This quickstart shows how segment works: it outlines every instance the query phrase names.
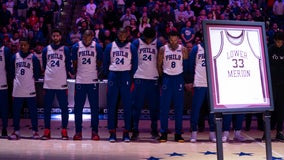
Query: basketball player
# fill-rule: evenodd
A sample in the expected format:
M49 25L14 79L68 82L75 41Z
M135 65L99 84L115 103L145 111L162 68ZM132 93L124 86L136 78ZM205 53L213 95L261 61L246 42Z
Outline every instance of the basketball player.
M161 136L159 139L160 142L167 142L168 119L168 115L171 103L173 102L175 113L175 141L180 142L185 142L181 135L182 133L182 121L184 101L184 90L183 67L183 60L188 58L188 52L186 48L179 44L179 33L174 31L169 33L169 43L160 48L158 56L158 60L157 65L159 74L162 78L162 85L160 101L160 114L161 132Z
M205 54L204 47L203 43L197 43L192 49L190 53L189 60L189 80L186 85L187 90L193 90L192 106L190 123L192 132L190 141L194 143L197 141L198 120L200 115L200 111L204 103L209 100L208 94L207 77L206 71ZM209 134L209 138L212 142L216 142L214 119L213 114L209 114L209 128L210 132Z
M143 32L143 36L132 43L137 48L138 52L138 67L134 75L134 89L133 93L134 95L133 118L133 134L131 138L133 140L137 140L139 133L138 127L139 125L139 121L141 110L144 104L144 101L147 100L150 109L151 127L151 132L152 138L158 138L159 136L157 127L158 127L157 123L159 116L159 90L158 79L159 75L156 67L157 65L157 57L159 48L163 45L156 39L156 32L154 28L146 27Z
M276 134L276 139L282 141L284 141L283 128L284 108L284 101L283 97L284 87L284 76L283 78L284 70L284 58L283 60L284 54L284 31L280 31L275 33L274 38L274 44L269 47L268 51L270 63L270 67L272 82L273 97L274 99L275 109L272 113L271 120L271 128L276 128L277 133Z
M10 51L7 47L3 46L2 45L2 39L1 37L0 48L0 75L3 75L1 76L0 77L0 100L1 104L0 105L0 109L2 120L2 136L8 136L7 134L8 116L8 86L7 81L9 76L10 58Z
M68 140L67 128L69 116L68 112L67 79L67 74L71 74L71 64L70 53L69 48L61 44L61 31L57 29L54 29L51 34L52 43L44 48L42 54L42 58L44 71L44 83L43 88L45 89L44 104L44 127L45 127L43 136L40 138L43 140L47 140L51 138L50 124L51 114L51 109L55 96L57 97L61 111L62 122L61 125L62 125L61 136L63 140Z
M37 110L36 101L35 80L39 79L40 73L40 64L38 59L34 55L29 52L29 44L27 39L23 38L20 41L20 51L14 54L11 61L11 73L13 80L13 89L12 93L13 101L13 122L14 130L12 134L7 138L10 140L16 140L20 139L20 113L24 102L26 101L29 108L29 112L31 120L33 133L32 138L39 139L38 128Z
M102 63L102 57L103 51L101 46L97 42L93 41L94 35L93 31L89 30L85 30L82 37L82 40L72 46L72 56L73 64L75 68L76 72L75 95L75 104L74 108L75 116L75 128L76 132L72 140L82 140L82 113L83 109L87 96L89 101L91 112L91 123L92 131L91 140L99 140L100 138L98 134L99 115L98 92L98 67L100 67Z
M107 46L104 52L104 63L103 67L106 75L108 74L108 91L107 95L108 115L108 127L110 135L109 140L111 142L116 142L116 133L115 114L117 105L118 95L120 94L122 101L124 112L124 119L125 129L123 132L123 141L128 142L130 141L129 132L131 128L131 95L130 91L131 81L134 71L136 71L135 66L137 66L137 50L131 43L127 41L128 34L126 29L122 28L117 31L117 39L108 45Z

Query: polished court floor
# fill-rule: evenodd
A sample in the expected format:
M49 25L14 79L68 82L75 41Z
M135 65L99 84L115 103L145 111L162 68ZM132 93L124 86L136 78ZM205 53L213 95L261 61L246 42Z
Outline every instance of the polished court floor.
M140 139L134 142L126 143L121 140L123 128L123 122L119 119L117 133L118 141L115 143L108 142L107 120L100 120L100 124L99 133L101 137L101 141L94 141L90 140L91 134L90 121L87 117L83 123L83 141L73 141L72 138L75 132L74 123L71 116L71 119L69 123L68 132L70 139L65 141L60 139L60 120L52 120L52 129L51 133L52 139L44 141L42 140L34 140L30 138L31 134L29 119L21 119L21 139L16 141L9 140L5 137L0 137L0 160L24 160L28 159L35 160L87 160L168 160L217 160L216 149L216 144L209 141L208 138L208 128L203 132L198 133L198 139L197 143L190 143L189 122L188 120L184 120L184 133L185 143L178 143L173 140L174 133L169 134L168 142L164 143L160 143L157 141L150 138L150 120L142 120L140 127ZM242 134L246 139L246 141L241 143L232 140L228 143L223 143L224 160L266 160L265 143L259 140L263 133L256 129L256 122L253 122L252 129L249 131L243 131ZM274 140L276 132L272 131L272 152L273 160L280 160L284 159L284 143ZM43 130L43 120L39 119L39 132L42 136ZM174 131L174 121L169 120L169 127L170 131ZM10 119L9 124L8 132L12 133L12 121ZM233 132L229 138L233 139Z

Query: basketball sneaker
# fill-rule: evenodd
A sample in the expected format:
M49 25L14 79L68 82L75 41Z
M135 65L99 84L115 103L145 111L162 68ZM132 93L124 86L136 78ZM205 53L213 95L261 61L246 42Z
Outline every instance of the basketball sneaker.
M20 135L19 131L15 131L7 138L10 140L19 140L20 139Z
M183 143L184 142L184 138L182 138L181 134L175 134L175 141L181 143Z
M61 130L61 134L62 140L68 140L69 139L67 131L68 130L64 128Z
M82 132L78 132L73 136L73 140L82 140Z
M50 129L44 129L44 133L42 137L40 138L43 140L47 140L51 138L50 131Z
M98 134L98 133L93 131L92 134L92 140L98 141L99 139L100 141L100 138Z

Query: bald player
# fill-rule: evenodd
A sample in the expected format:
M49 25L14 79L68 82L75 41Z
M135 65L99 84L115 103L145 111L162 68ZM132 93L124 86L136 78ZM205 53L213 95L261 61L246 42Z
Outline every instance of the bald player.
M116 134L115 115L119 93L121 95L122 103L124 111L124 119L125 129L123 132L123 141L128 142L130 141L129 132L131 128L131 97L130 88L133 75L135 70L135 66L137 66L137 49L131 43L127 41L128 33L126 29L122 28L117 31L117 39L108 45L107 46L104 52L104 62L103 68L106 75L108 75L108 91L107 95L108 117L108 128L110 133L109 142L116 142Z
M75 116L75 129L76 133L73 137L73 140L82 140L82 114L83 108L88 95L88 98L91 110L91 126L92 130L91 139L94 140L99 140L100 138L98 134L99 117L98 88L98 69L102 64L102 57L103 51L101 46L97 42L93 41L94 35L93 31L87 30L83 33L82 40L72 46L72 57L73 65L76 71L75 90L75 104L74 108Z

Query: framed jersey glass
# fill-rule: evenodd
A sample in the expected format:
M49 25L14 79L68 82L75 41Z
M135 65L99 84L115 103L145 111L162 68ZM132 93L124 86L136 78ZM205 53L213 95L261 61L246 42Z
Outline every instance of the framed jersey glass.
M210 96L211 112L253 112L273 110L272 92L270 78L269 66L264 23L260 22L234 21L225 21L217 20L211 21L203 21L203 27L205 47L207 72L208 78L208 84Z

